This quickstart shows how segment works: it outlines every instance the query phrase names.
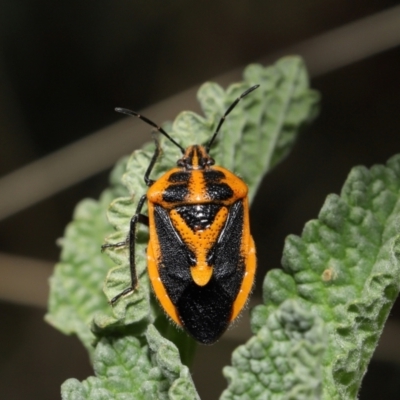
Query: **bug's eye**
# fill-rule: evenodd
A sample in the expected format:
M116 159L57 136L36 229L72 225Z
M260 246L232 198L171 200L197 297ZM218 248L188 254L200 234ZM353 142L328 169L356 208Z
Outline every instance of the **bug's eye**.
M207 165L209 165L210 166L215 164L215 160L214 159L210 157L207 161Z
M186 164L185 163L184 159L179 159L177 162L177 166L181 167L185 167Z

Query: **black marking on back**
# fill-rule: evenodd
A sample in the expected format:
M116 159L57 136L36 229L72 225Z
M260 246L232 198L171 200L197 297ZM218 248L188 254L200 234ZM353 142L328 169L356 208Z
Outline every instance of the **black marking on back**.
M180 202L184 201L184 200L189 193L188 184L186 183L182 183L184 184L172 184L165 189L163 193L163 201L171 203Z
M208 194L212 200L217 201L221 201L230 199L233 195L233 191L228 184L224 183L223 183L206 182L206 189Z
M184 282L191 281L190 266L194 266L196 263L196 259L194 253L186 246L173 226L167 210L166 210L159 205L155 205L154 210L154 216L157 235L161 251L161 258L158 262L160 273L167 272L169 277L177 282ZM174 298L173 294L169 295Z
M203 230L207 228L212 224L214 220L216 215L222 206L218 204L203 204L191 205L179 206L174 208L185 221L188 226L194 231Z
M173 183L182 182L188 182L190 178L190 173L188 172L177 172L173 173L169 176L168 181Z
M213 182L217 182L225 178L225 174L223 172L216 170L206 170L208 171L204 171L203 175L205 181L210 183Z
M231 206L226 223L218 239L207 255L207 264L214 267L214 275L224 288L231 293L235 298L239 291L245 268L243 256L240 251L243 232L244 212L242 200L239 200Z
M244 260L240 253L243 225L243 203L239 201L231 206L226 224L222 230L217 242L208 254L208 259L214 268L214 273L208 284L201 287L196 285L191 278L190 267L195 264L194 255L182 241L172 224L167 211L156 205L154 211L155 223L161 251L161 257L158 261L160 278L172 302L175 306L183 326L198 341L205 344L210 344L216 341L228 327L232 312L232 306L239 291L245 269Z

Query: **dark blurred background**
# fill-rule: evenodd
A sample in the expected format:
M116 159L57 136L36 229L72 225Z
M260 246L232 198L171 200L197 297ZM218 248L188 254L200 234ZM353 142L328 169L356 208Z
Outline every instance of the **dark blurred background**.
M0 234L0 397L6 400L59 398L59 385L70 376L83 380L92 373L85 351L75 338L66 337L43 322L48 277L60 253L55 240L62 236L65 225L70 221L75 204L86 196L96 198L107 185L112 162L135 149L132 121L110 125L123 118L112 110L117 106L141 110L161 101L160 113L148 115L158 122L174 118L177 112L195 103L195 91L174 98L174 112L165 111L171 97L189 88L196 88L205 80L216 80L226 85L227 73L239 80L238 68L257 61L276 61L276 55L296 51L303 54L312 74L312 87L322 93L321 113L313 125L301 135L290 157L267 176L252 208L253 233L259 245L259 276L255 299L259 296L262 278L267 270L279 266L285 236L291 233L300 234L305 221L316 217L327 193L338 193L352 166L382 163L400 151L400 11L396 1L378 0L351 2L339 0L215 2L173 1L80 1L58 2L46 0L2 0L0 4L0 177ZM106 127L110 148L97 150L93 144L86 160L88 164L108 151L111 158L88 173L83 164L82 173L58 190L49 189L49 195L41 195L40 173L25 181L36 164L29 164L43 158L63 162L62 153L53 153L83 138L91 137L96 144L96 131ZM361 399L399 399L400 391L398 342L400 307L396 305L361 392ZM230 362L230 351L249 333L238 327L214 347L200 347L193 376L203 399L215 399L226 384L219 369ZM122 127L128 127L133 142L122 149L110 150L114 143L117 148ZM25 200L24 206L10 207L17 197ZM65 171L76 161L66 158ZM355 29L334 30L348 24ZM331 37L324 34L334 31L342 34ZM30 201L31 193L40 197ZM13 199L14 188L20 194Z

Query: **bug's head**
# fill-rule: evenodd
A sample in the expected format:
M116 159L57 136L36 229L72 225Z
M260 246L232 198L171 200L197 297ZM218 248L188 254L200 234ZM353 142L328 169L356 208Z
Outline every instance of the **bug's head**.
M200 145L193 145L188 147L182 157L177 161L177 165L187 170L195 170L204 169L215 164L214 159L210 157L205 147Z

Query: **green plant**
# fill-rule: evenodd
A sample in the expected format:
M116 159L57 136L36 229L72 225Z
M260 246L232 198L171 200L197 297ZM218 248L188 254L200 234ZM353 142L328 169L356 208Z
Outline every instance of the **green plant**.
M399 290L398 240L396 227L399 204L400 157L394 157L384 166L376 166L370 169L359 167L352 171L339 196L329 195L317 220L308 222L301 237L289 236L284 248L283 267L268 273L263 285L264 303L253 310L251 319L254 336L234 352L231 366L224 369L229 385L222 395L222 399L350 399L355 397L391 306ZM106 236L110 243L124 240L138 200L147 189L142 179L155 145L150 143L117 164L111 176L111 185L97 201L85 200L77 206L73 220L66 229L60 261L51 280L51 292L46 320L66 334L76 334L86 347L93 361L96 376L81 382L71 378L62 385L62 399L198 399L188 368L195 351L195 343L186 334L169 323L149 290L144 254L147 241L147 230L141 226L138 233L137 261L139 289L122 299L112 309L107 301L129 284L127 249L108 250L109 258L99 252ZM288 154L300 129L316 116L319 95L309 88L304 63L298 57L288 57L267 68L252 64L245 70L243 82L230 86L226 92L216 84L204 84L198 94L205 118L190 112L181 113L172 125L164 128L183 145L206 142L227 105L249 86L258 83L262 86L237 106L225 123L217 143L211 151L218 163L238 174L248 183L252 199L263 175ZM156 177L175 165L180 151L161 137L163 155L151 175ZM106 275L105 296L100 292ZM105 216L109 203L108 218L115 231L111 228Z

